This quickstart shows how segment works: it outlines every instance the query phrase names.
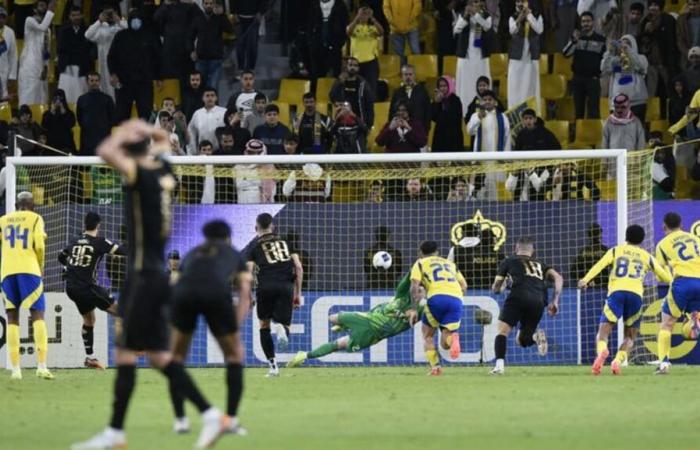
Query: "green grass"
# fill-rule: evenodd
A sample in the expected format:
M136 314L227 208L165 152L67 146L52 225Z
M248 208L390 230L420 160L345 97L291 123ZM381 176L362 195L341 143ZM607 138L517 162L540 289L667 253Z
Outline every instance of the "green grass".
M699 449L700 432L696 404L700 368L676 366L668 377L652 377L650 367L629 367L622 377L590 376L586 367L509 368L506 377L488 377L486 368L446 368L443 378L428 378L424 367L391 368L373 367L284 370L279 379L265 379L263 369L248 369L245 374L245 391L240 417L250 434L246 437L225 436L216 448L281 450L390 449L594 449ZM58 370L55 382L37 380L28 368L21 382L11 382L7 372L0 379L0 449L19 450L64 449L102 429L108 419L114 371ZM176 436L171 433L172 415L163 378L151 370L139 370L138 383L127 420L129 450L191 449L197 434ZM225 403L224 373L222 369L191 370L206 395L222 408ZM192 407L187 409L197 433L200 424Z

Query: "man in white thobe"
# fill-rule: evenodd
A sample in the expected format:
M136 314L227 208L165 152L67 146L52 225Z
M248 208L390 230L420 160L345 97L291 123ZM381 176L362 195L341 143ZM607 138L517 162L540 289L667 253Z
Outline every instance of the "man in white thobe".
M197 110L193 115L188 127L189 140L187 149L189 155L197 155L199 143L204 140L210 141L214 145L214 150L218 149L218 140L216 134L216 129L225 126L224 117L227 109L217 105L218 99L217 91L213 88L209 88L204 90L203 97L204 107Z
M48 4L46 0L37 0L34 9L34 16L27 18L24 31L25 35L24 46L20 57L18 78L19 86L19 104L48 104L48 65L51 33L50 26L54 16L55 0L51 0Z
M4 7L0 7L0 100L7 101L9 98L8 84L10 80L16 80L18 63L17 56L17 48L14 30L6 25L7 17L7 12Z
M115 93L114 88L110 83L107 58L111 44L117 32L128 27L127 22L119 16L111 5L105 6L97 21L88 27L85 33L86 38L97 45L98 57L98 72L103 75L100 82L100 90L115 99Z

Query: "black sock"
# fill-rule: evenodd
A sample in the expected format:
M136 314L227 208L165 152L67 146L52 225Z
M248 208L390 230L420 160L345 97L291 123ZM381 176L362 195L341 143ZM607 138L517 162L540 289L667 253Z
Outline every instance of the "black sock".
M171 401L173 407L174 413L176 418L180 419L185 417L184 404L185 399L181 392L177 390L171 379L169 381L169 390Z
M287 339L289 339L290 335L290 327L286 325L283 325L283 326Z
M162 369L163 374L170 380L171 389L173 389L183 397L188 399L196 406L200 413L205 411L211 407L211 406L203 396L185 370L183 364L173 361L171 361L166 367Z
M274 360L275 356L274 344L271 335L271 330L268 328L262 328L258 331L260 331L260 339L261 345L265 355L268 360Z
M136 367L132 365L117 365L117 376L115 381L112 417L110 423L110 427L118 430L122 430L127 409L135 383L136 373Z
M503 335L497 335L495 339L495 345L494 343L495 353L496 359L505 359L507 346L507 337Z
M228 391L227 412L228 416L232 417L237 415L237 411L243 391L243 369L242 364L237 363L227 365L227 379Z
M93 355L94 331L94 327L85 325L82 325L82 337L86 353L89 356Z

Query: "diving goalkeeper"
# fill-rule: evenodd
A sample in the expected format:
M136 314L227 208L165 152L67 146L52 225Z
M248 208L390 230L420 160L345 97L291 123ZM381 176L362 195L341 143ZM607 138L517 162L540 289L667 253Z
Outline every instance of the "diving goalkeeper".
M390 302L379 304L367 312L342 312L329 316L329 320L333 325L332 330L338 332L346 329L349 334L322 345L309 352L298 352L286 367L300 367L307 359L318 358L337 351L357 352L367 348L385 339L399 334L412 328L404 312L412 308L412 304L410 296L410 277L407 273L399 283L395 291L394 297ZM422 315L425 303L423 299L417 308L418 318Z

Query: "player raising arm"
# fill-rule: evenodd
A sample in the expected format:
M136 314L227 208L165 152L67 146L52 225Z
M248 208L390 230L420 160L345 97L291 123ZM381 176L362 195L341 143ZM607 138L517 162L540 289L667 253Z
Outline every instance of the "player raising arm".
M0 231L2 238L2 260L0 268L0 278L5 300L8 324L7 331L7 340L12 379L21 381L20 352L19 309L21 306L30 310L37 361L36 376L45 379L54 379L53 375L47 368L48 333L44 318L46 303L44 295L42 278L45 256L45 239L44 222L41 216L34 212L33 195L28 192L22 192L17 196L16 211L0 218Z
M522 237L516 242L515 255L505 259L498 268L498 273L493 283L492 290L497 293L502 291L506 277L510 276L512 280L511 292L506 299L500 314L498 324L498 332L494 343L496 363L490 374L503 374L505 369L505 358L507 350L507 337L515 326L520 322L520 329L515 340L523 347L527 347L537 344L540 355L546 354L546 337L543 330L536 330L540 321L547 302L547 292L546 279L554 282L554 294L548 309L551 316L557 315L559 307L559 300L563 285L563 279L560 274L533 257L534 251L534 240L529 237Z
M660 364L655 374L667 374L670 368L670 359L671 338L673 326L678 319L686 313L693 313L691 317L693 321L691 336L697 336L700 331L700 319L696 313L700 308L700 238L681 229L681 216L674 212L665 214L663 221L663 228L666 235L657 245L656 250L657 258L662 264L667 265L670 269L673 279L670 289L662 308L662 320L658 336L658 349Z
M591 370L594 375L599 375L609 354L608 345L608 337L617 321L621 319L624 321L624 339L611 365L612 374L619 375L621 371L621 365L627 358L637 336L641 319L642 297L644 289L644 278L649 269L653 270L659 280L667 283L671 281L671 276L659 263L640 246L645 236L645 230L640 225L630 225L626 231L626 244L609 249L578 283L579 289L586 289L587 285L606 267L612 266L608 284L608 295L600 319L599 331L596 338L597 346L597 355Z
M406 274L396 288L393 299L389 302L380 304L366 312L341 312L328 317L334 331L347 331L348 335L343 336L331 342L326 343L309 352L299 351L292 360L288 363L287 367L298 367L309 359L319 358L331 353L343 350L349 352L357 352L369 347L383 340L399 334L411 328L409 321L405 313L413 307L410 297L410 281L409 274ZM416 311L418 316L422 316L424 301L420 301Z
M434 241L423 241L420 246L420 257L414 264L410 272L411 286L410 291L413 304L411 309L405 312L410 324L416 323L418 316L417 308L423 296L422 286L427 292L427 302L422 315L422 329L424 350L431 368L430 375L437 376L442 374L439 355L435 347L434 339L435 331L439 328L441 332L440 342L443 349L450 349L450 358L455 359L459 357L461 351L458 332L461 320L463 307L462 298L467 288L467 283L453 262L438 256L438 244Z
M124 248L102 237L98 236L101 219L96 212L88 212L84 219L84 233L75 239L59 253L58 260L65 268L66 294L76 305L83 319L82 334L86 355L84 363L85 367L104 369L104 367L93 355L94 328L96 319L94 310L97 308L113 315L117 315L117 305L108 290L98 285L96 277L98 265L105 254L125 254Z

